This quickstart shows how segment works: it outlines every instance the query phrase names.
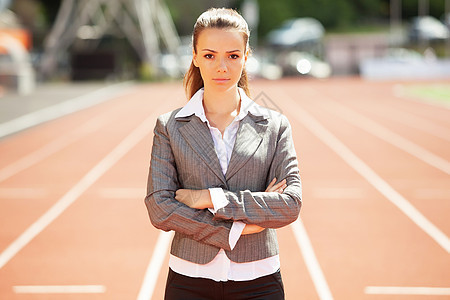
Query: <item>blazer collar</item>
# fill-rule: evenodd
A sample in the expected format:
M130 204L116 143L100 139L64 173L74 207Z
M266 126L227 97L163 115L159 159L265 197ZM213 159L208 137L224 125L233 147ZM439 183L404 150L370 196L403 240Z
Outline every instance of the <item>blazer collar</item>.
M221 169L220 163L216 154L215 149L214 142L212 138L211 134L207 125L198 118L191 116L190 117L179 119L179 121L187 121L184 125L180 126L178 130L192 150L196 152L205 163L222 182L226 185L226 181L222 172Z
M186 123L179 127L179 131L186 141L191 147L203 160L206 164L221 181L227 187L227 180L233 176L247 161L256 152L262 141L266 126L266 120L270 115L269 111L265 108L257 104L247 96L243 90L239 88L241 99L241 110L238 116L240 122L235 143L228 167L227 172L224 177L214 146L214 142L208 127L206 123L208 122L204 113L203 104L203 89L200 89L182 109L175 115L175 120Z
M259 147L261 145L266 128L266 118L262 116L255 116L249 113L240 123L232 153L226 175L226 180L230 179L233 175L241 169L248 160L252 157Z
M186 123L179 127L179 132L190 146L201 158L205 163L225 186L227 186L227 180L233 176L247 161L256 151L262 142L267 123L265 117L259 116L254 116L250 113L240 121L235 143L228 167L227 172L224 177L221 168L220 163L216 154L213 140L211 134L207 125L198 118L191 116L184 118L178 120Z
M182 109L175 115L175 119L187 117L193 115L197 116L203 122L209 123L206 117L203 105L203 100L204 88L202 88L197 91ZM236 118L241 121L249 112L254 116L257 116L267 118L270 116L270 112L266 108L259 105L247 96L245 92L242 88L238 88L239 93L241 98L241 108L239 114Z

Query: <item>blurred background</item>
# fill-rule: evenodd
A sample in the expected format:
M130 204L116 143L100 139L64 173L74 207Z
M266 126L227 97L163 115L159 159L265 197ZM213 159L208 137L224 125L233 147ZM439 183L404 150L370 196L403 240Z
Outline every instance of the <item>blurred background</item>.
M105 80L109 81L140 80L147 81L180 79L190 63L191 53L190 37L194 22L201 12L210 7L232 7L240 11L248 21L252 32L251 44L253 53L247 67L252 76L273 79L289 76L305 76L319 78L334 76L360 75L366 78L450 77L450 0L286 0L280 1L258 0L202 0L194 1L172 0L99 0L91 1L77 0L0 0L0 93L14 92L25 94L32 92L40 83L51 81L68 81Z
M147 0L0 0L0 299L162 299L166 280L170 237L151 226L144 204L153 129L157 116L186 104L186 98L180 81L191 61L191 32L197 16L210 7L230 7L242 12L250 27L252 54L246 65L252 79L252 96L255 102L284 113L291 122L302 173L304 202L301 219L278 231L284 282L289 300L303 299L316 300L428 299L432 296L450 296L450 87L450 0Z

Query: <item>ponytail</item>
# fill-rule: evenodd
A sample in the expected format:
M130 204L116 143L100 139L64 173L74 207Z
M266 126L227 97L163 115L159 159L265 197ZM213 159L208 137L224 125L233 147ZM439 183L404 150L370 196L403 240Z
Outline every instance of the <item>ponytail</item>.
M247 71L246 73L245 66L244 68L241 75L240 79L238 83L238 87L241 87L244 91L248 97L251 97L250 92L248 78Z
M192 97L198 90L204 86L204 83L199 68L195 66L193 62L191 62L191 64L183 79L183 84L187 98L188 99L192 98Z

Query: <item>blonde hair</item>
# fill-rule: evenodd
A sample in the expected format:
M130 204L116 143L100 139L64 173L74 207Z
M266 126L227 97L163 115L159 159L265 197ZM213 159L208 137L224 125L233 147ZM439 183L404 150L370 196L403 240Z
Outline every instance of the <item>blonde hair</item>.
M245 46L245 51L250 50L249 43L250 32L246 21L239 13L232 9L222 8L210 8L199 16L194 26L192 37L192 46L195 53L197 53L197 43L200 33L205 29L213 28L218 29L234 29L242 33L243 35ZM184 77L183 83L187 97L190 99L198 90L205 85L201 76L200 69L194 65L192 60L190 67ZM248 81L248 77L245 68L244 68L237 86L242 88L249 97L250 95Z

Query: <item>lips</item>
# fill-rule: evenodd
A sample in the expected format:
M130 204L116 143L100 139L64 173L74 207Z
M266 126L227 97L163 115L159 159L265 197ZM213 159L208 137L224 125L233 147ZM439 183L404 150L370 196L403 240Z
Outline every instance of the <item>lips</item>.
M215 78L212 80L218 83L224 83L229 81L231 79L227 78Z

